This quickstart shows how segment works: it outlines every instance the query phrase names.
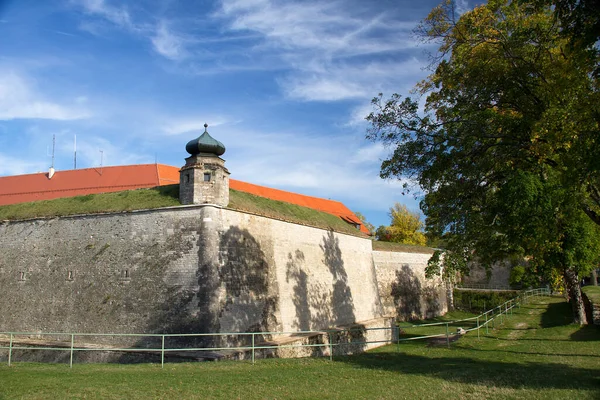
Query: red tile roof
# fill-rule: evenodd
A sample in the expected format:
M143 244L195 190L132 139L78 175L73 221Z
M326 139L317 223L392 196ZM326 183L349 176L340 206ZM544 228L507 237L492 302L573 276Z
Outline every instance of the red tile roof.
M41 173L13 176L0 177L0 206L41 200L45 200L91 194L114 192L143 188L148 188L179 183L179 168L161 164L136 165L56 171L50 179L49 173ZM236 190L271 199L290 203L314 209L338 216L350 224L359 225L361 231L368 234L368 231L354 213L340 202L279 190L230 179L230 188Z

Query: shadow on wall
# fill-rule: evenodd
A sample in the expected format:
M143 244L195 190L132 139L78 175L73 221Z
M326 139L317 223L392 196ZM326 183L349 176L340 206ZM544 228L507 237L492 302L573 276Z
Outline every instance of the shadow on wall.
M304 265L305 257L303 252L297 249L294 254L288 252L288 260L286 264L286 282L290 282L290 279L294 280L296 283L293 289L293 301L295 308L295 313L296 317L294 322L293 327L300 331L307 331L312 328L311 319L310 302L309 304L308 276L304 269Z
M420 279L413 272L409 265L405 264L400 271L396 271L396 280L392 283L391 292L396 310L396 318L400 320L407 320L436 317L441 311L443 306L440 302L440 296L442 296L435 287L423 287Z
M219 262L221 266L218 277L225 290L225 298L220 300L219 321L219 330L231 332L257 332L274 330L277 326L277 320L276 315L278 300L275 290L275 274L270 270L269 265L259 243L247 230L232 227L221 236L220 243ZM267 339L262 337L256 337L257 341Z
M333 329L323 342L318 336L313 344L326 344L330 339L341 347L336 347L336 351L343 350L346 354L363 351L365 347L364 342L366 337L364 325L354 324L355 318L353 298L348 282L348 277L344 264L338 238L330 231L324 236L320 247L323 252L323 262L328 269L332 276L332 286L319 282L309 282L309 277L306 272L304 252L297 250L293 253L288 253L288 260L286 264L286 282L295 281L293 289L293 302L295 307L296 315L293 327L300 331L318 330L344 326L348 330L340 329ZM323 348L316 346L313 350L313 355L323 355Z
M354 305L351 290L348 284L348 276L345 269L341 250L339 246L339 239L334 235L333 231L329 231L323 239L323 242L320 247L324 254L324 262L331 272L333 280L332 306L333 312L333 322L336 326L355 322Z
M302 331L327 328L355 322L353 299L350 287L348 285L348 276L345 269L338 238L330 231L324 236L320 247L323 252L323 261L332 275L332 287L320 282L313 283L309 281L305 268L305 257L302 251L296 250L294 254L288 252L288 260L286 264L286 281L295 280L293 291L293 302L295 306L296 316L293 327Z
M269 283L274 276L269 269L269 265L258 241L246 230L233 227L220 235L215 231L203 234L197 230L193 232L198 238L198 250L197 285L194 289L176 285L170 286L162 296L164 300L162 305L151 318L146 331L150 333L185 334L228 332L255 332L272 330L277 324L276 316L277 298L271 291L276 285ZM183 347L204 347L245 345L251 342L251 336L232 336L222 337L209 335L204 337L168 337L165 344L166 348ZM143 338L134 345L140 348L160 348L160 338ZM257 335L254 340L259 341L268 339ZM167 262L160 267L165 269ZM208 253L212 247L215 251Z

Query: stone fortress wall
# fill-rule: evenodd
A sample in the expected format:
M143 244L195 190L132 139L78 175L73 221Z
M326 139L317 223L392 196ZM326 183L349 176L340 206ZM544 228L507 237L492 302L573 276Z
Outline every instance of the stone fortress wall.
M425 280L423 271L430 254L373 251L370 239L285 222L210 205L194 205L136 212L43 219L0 223L0 308L2 312L0 332L182 333L316 330L390 316L402 319L442 314L447 310L445 287L439 280Z

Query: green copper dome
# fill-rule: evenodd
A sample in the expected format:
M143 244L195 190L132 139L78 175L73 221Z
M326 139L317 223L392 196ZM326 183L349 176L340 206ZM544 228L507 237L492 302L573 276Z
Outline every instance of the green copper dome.
M188 142L186 146L186 151L193 156L202 153L215 154L213 155L221 156L225 151L225 146L219 141L210 136L207 130L208 125L204 123L205 131L200 137L195 139Z

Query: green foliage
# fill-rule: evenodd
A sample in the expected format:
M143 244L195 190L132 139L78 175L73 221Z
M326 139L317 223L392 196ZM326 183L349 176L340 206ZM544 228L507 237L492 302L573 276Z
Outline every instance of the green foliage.
M424 113L419 112L418 101L395 94L385 101L381 94L372 101L375 111L366 118L371 124L368 137L393 147L391 155L381 166L381 177L409 178L425 192L421 207L426 216L426 231L433 237L443 237L447 254L430 262L427 272L452 277L453 271L463 271L470 259L486 266L497 260L520 256L528 258L529 273L550 282L560 270L571 290L577 290L576 274L585 274L598 260L600 211L600 91L594 73L599 61L598 52L590 46L572 46L568 31L562 28L554 8L542 2L494 0L457 18L450 0L434 9L418 29L425 39L439 43L439 53L433 64L433 73L417 86L417 92L427 96Z
M517 297L518 293L517 291L497 291L491 292L483 291L459 290L455 289L453 292L454 306L457 309L472 312L484 312L497 307L507 301Z
M513 287L532 288L540 286L540 281L538 276L530 269L525 265L515 265L511 270L509 278L509 282L512 288Z
M423 231L423 224L421 221L419 213L408 210L406 206L396 203L390 210L391 226L380 226L376 231L376 236L379 241L391 242L424 246L427 241Z

